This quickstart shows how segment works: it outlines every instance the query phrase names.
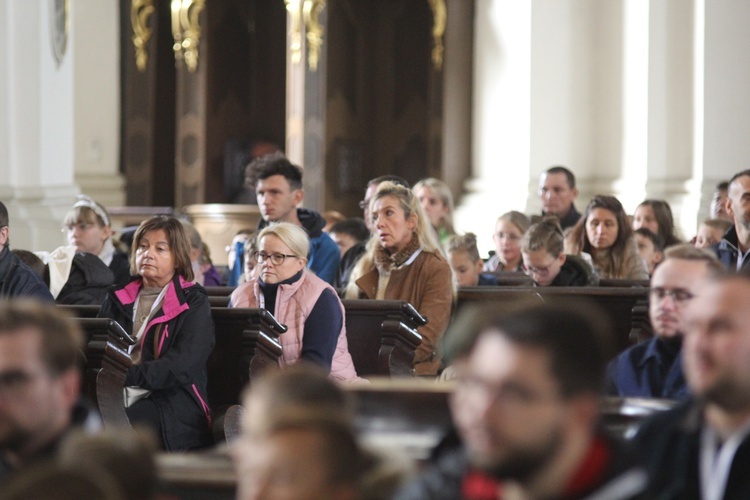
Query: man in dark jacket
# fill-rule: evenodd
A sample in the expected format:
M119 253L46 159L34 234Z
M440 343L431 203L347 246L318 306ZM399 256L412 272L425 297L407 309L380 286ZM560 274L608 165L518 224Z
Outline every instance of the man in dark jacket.
M730 181L726 202L728 211L733 220L734 225L728 229L721 241L713 247L720 261L731 271L750 270L750 259L748 255L750 251L750 170L745 170L734 175Z
M683 351L685 373L690 390L695 398L674 409L654 417L645 423L636 438L636 448L642 455L644 464L651 473L648 498L663 499L747 499L750 495L750 401L750 278L740 275L732 275L711 282L702 288L687 311Z
M83 337L77 325L53 307L29 301L5 301L0 304L0 416L0 479L4 479L13 471L53 456L59 442L71 427L86 420L88 413L79 406L80 374L77 364L78 354L83 344Z
M685 243L667 249L665 259L656 269L651 281L649 308L650 320L655 336L624 351L609 364L607 372L607 393L613 396L676 399L685 399L689 393L684 377L681 351L682 347L685 315L694 297L698 294L706 279L725 273L723 266L710 252Z
M0 297L32 297L44 301L52 302L54 300L48 288L39 276L9 250L9 216L6 206L0 201Z
M310 241L310 254L308 258L308 268L319 277L330 284L334 283L340 260L340 253L337 246L323 230L326 224L325 219L317 212L297 207L302 203L304 196L302 185L302 169L291 163L282 153L272 153L256 160L249 165L247 171L247 183L254 186L262 218L258 226L259 231L272 222L288 222L303 227L308 234Z
M403 499L488 499L509 497L512 491L518 498L592 498L623 499L638 498L646 482L646 472L631 465L627 457L600 429L598 425L601 383L609 349L605 331L589 312L535 303L500 315L490 309L465 311L445 337L447 358L452 359L456 374L456 387L450 402L451 412L462 444L446 446L421 478L405 487L396 498Z

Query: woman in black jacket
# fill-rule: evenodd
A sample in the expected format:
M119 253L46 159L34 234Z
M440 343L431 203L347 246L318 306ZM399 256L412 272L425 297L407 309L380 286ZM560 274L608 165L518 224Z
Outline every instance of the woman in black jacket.
M138 340L129 353L135 362L126 375L125 402L131 423L147 425L159 432L166 450L186 450L211 445L210 418L206 387L207 383L206 362L215 345L214 328L207 295L201 286L191 282L193 275L187 241L181 223L176 218L159 216L143 222L135 233L131 263L131 273L138 276L126 285L111 289L98 316L114 319Z

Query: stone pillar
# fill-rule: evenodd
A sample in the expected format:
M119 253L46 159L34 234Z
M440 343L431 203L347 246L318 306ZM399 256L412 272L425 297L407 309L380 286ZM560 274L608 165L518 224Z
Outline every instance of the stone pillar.
M119 9L117 0L78 0L71 3L71 42L68 48L73 64L72 87L73 117L74 179L82 191L106 206L119 206L124 204L124 179L119 170L120 156L120 80Z
M747 21L750 17L750 2L709 1L696 0L695 22L698 41L696 52L702 49L703 59L696 67L696 129L700 134L696 139L696 169L702 173L702 194L699 219L707 216L711 195L717 182L721 180L728 180L733 174L750 167L750 142L747 135L750 130L750 69L744 49L750 42L750 33L747 29Z
M530 141L529 120L530 93L531 13L531 3L512 0L476 0L475 16L473 104L472 175L465 183L466 194L456 213L456 226L461 232L471 231L477 234L480 252L485 253L493 246L491 236L497 216L508 210L526 207L529 169L529 145Z
M12 247L34 250L50 250L64 242L64 237L60 230L62 218L74 199L77 189L73 182L75 154L74 139L75 122L74 108L74 58L71 51L75 44L75 34L71 28L68 35L66 50L59 63L53 55L50 25L50 2L45 0L0 3L0 30L4 35L5 43L0 46L0 176L0 198L8 208L10 216L10 241Z

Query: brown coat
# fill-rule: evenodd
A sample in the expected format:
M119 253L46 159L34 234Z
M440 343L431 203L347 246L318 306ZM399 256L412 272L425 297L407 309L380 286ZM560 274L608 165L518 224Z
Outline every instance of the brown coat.
M385 294L385 299L406 301L413 305L421 315L426 316L429 322L418 330L424 339L415 354L414 365L416 375L436 375L441 363L435 351L449 323L453 298L453 289L451 271L448 263L442 258L430 252L422 251L411 264L392 270ZM376 299L379 273L374 267L355 282L360 291L360 298Z

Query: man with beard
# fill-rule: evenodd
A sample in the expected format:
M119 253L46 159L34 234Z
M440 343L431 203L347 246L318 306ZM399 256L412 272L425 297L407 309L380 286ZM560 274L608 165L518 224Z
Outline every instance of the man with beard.
M708 283L693 300L685 318L684 363L687 383L694 398L669 411L654 417L645 423L636 437L636 449L642 454L644 465L653 472L649 486L649 498L670 499L750 499L750 430L750 307L750 280L747 276L733 275Z
M726 207L733 220L734 226L727 231L720 242L713 247L720 261L728 268L733 271L745 270L750 272L750 259L748 255L750 251L750 170L745 170L734 175L730 181L727 196Z
M610 343L605 331L591 314L569 307L534 304L515 308L502 315L488 309L464 311L445 338L445 354L454 364L457 384L449 403L460 443L445 441L439 446L431 465L420 478L406 486L395 498L404 499L589 498L625 499L637 498L646 483L646 472L631 465L628 460L598 426L601 388Z
M656 269L651 281L649 313L655 336L626 350L609 364L607 372L607 393L612 396L678 399L685 399L689 394L683 373L681 352L684 316L692 300L706 279L723 274L726 270L711 252L696 248L687 243L671 247L665 253L665 259Z
M78 405L80 386L80 378L77 361L82 341L82 335L76 324L54 308L30 301L5 301L0 306L0 479L5 479L10 472L53 455L60 440L72 424L86 421L87 411Z

